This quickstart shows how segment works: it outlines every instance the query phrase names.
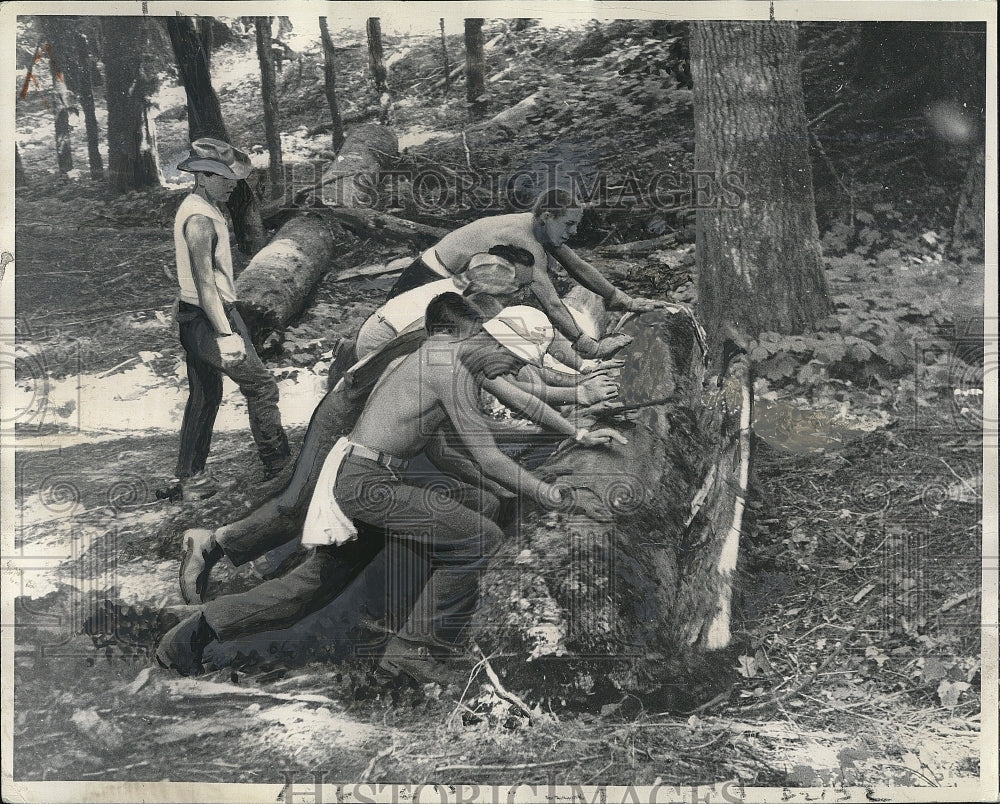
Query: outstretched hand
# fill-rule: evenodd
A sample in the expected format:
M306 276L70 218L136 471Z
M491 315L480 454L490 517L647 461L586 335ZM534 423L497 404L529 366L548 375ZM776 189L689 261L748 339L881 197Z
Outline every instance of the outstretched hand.
M577 386L576 397L577 405L588 406L598 402L614 399L619 393L618 384L605 374L590 376Z
M615 430L611 428L602 428L591 431L586 431L578 440L581 445L587 447L606 445L614 441L625 446L629 441Z
M581 369L581 373L590 376L594 376L612 373L621 369L625 364L625 360L621 358L613 358L598 361Z
M556 486L564 501L563 510L567 513L580 515L597 522L613 522L612 512L590 488L575 488L557 480Z
M664 309L668 307L669 303L663 300L655 300L638 297L631 297L626 305L626 309L631 312L642 313L658 309Z
M618 333L601 339L598 343L597 354L597 358L604 358L609 357L632 342L632 337L623 333Z

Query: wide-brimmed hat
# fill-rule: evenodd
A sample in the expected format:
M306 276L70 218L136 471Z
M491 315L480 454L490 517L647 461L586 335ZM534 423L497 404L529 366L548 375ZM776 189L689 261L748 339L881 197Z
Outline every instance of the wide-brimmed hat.
M192 142L190 155L177 165L179 171L212 173L234 180L245 179L250 174L252 166L248 155L219 139L205 137Z
M552 325L545 313L535 308L524 305L516 305L504 309L495 317L484 322L483 329L506 349L522 359L535 365L541 365L542 360L553 340L554 332Z

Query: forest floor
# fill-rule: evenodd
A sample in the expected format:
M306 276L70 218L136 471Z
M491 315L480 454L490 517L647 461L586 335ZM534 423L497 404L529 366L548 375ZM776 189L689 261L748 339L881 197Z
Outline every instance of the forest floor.
M171 476L185 393L182 356L168 316L173 295L171 219L181 188L108 199L92 182L41 173L52 127L38 98L19 107L18 141L33 181L17 198L16 560L21 586L16 615L14 776L27 781L65 779L284 782L286 772L368 781L687 784L737 781L753 787L947 787L978 777L980 747L980 603L982 536L982 365L964 334L982 306L982 264L951 262L941 241L942 222L895 199L875 199L849 222L824 226L824 249L836 314L820 338L761 338L752 355L759 362L754 493L743 546L737 682L728 694L686 713L630 698L589 711L559 711L530 725L500 704L479 676L460 695L436 687L387 689L370 685L363 661L330 663L318 648L289 655L250 656L197 680L179 679L149 665L152 641L183 609L176 584L182 530L230 522L277 489L264 481L245 430L245 404L228 381L209 466L227 488L203 504L160 502L152 492ZM391 284L391 278L339 281L330 273L269 364L279 380L284 419L296 448L325 385L329 356L337 338L354 332ZM609 69L599 56L555 59L560 35L535 33L501 43L490 55L494 111L526 97L525 86L544 85L553 99L581 72L592 77L569 100L611 102L599 78ZM630 220L615 213L591 221L580 253L602 265L599 244L677 230L679 245L625 265L625 285L646 294L692 300L693 252L684 215ZM418 142L430 132L462 132L468 117L457 88L447 99L425 90L435 81L431 44L417 41L400 62L395 126L425 159L464 159L460 148ZM247 113L254 91L252 52L244 42L212 59L225 116L248 147L262 126ZM304 130L318 90L314 56L286 66L282 86L302 85L287 107L290 157L319 158L329 139ZM600 133L601 168L612 171L649 146L648 108L622 112L620 131ZM553 148L545 119L534 128L472 141L482 165L515 164L520 154ZM682 167L690 159L689 96L664 90L671 111L660 123L678 136L650 157ZM157 123L163 159L185 148L187 123L176 112L184 97L168 87ZM275 570L263 561L238 571L221 567L215 593L244 588ZM360 51L345 46L340 89L346 98L364 96ZM357 264L391 260L401 250L368 243L351 257ZM568 125L564 152L599 136L578 121ZM238 738L240 751L218 750L225 737Z

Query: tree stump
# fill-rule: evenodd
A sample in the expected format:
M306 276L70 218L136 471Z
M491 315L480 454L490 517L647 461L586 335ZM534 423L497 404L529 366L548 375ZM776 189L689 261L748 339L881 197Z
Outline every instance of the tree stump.
M624 693L645 694L661 692L713 664L713 653L729 645L732 593L749 459L750 394L744 362L729 365L721 388L705 391L704 353L693 318L683 312L658 311L630 319L621 330L633 336L621 377L621 399L627 406L644 405L624 432L630 443L601 449L570 448L557 451L538 471L549 478L559 477L579 494L598 498L613 512L613 522L601 523L579 516L528 510L483 579L483 597L474 629L477 640L511 689L525 690L535 699L619 701Z

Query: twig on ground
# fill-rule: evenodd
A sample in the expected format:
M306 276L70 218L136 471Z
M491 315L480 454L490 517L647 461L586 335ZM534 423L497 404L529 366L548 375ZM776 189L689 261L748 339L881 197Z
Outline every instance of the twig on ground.
M462 131L461 136L466 159L466 163L469 169L472 170L471 159L471 153L469 148L465 131Z
M363 783L368 781L378 761L393 754L396 749L395 741L390 746L377 753L370 761L361 775L359 781Z
M525 770L557 766L575 762L584 763L597 759L603 755L596 755L578 758L568 758L539 762L499 765L447 765L435 767L435 772L456 771L500 771Z
M485 671L489 679L494 686L498 695L519 708L531 721L533 717L532 711L520 697L506 689L490 664L488 659L477 645L473 645L473 650L479 657Z
M838 645L830 654L803 682L776 698L742 707L736 707L737 711L741 713L756 711L781 704L797 695L812 683L818 677L820 673L827 669L843 650L858 627L857 623L846 636L840 641Z
M947 601L930 616L934 616L945 613L980 594L980 590L974 589L951 599Z

